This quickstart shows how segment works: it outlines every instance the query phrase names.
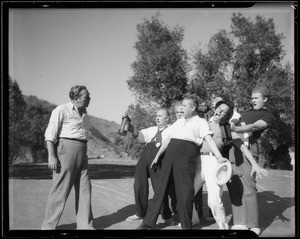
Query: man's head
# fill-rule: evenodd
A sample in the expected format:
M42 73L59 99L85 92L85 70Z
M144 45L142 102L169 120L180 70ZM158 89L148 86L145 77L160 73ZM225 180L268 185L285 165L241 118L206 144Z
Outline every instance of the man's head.
M182 108L184 113L183 115L185 119L189 118L195 114L199 106L199 101L197 97L198 96L192 95L186 95L183 100L182 103Z
M220 124L224 124L228 122L232 116L233 114L234 106L233 102L229 101L225 102L226 101L220 101L218 102L217 103L215 107L214 120L214 121Z
M183 110L181 102L177 102L174 106L175 116L176 114L176 119L182 118L184 113Z
M91 100L90 95L86 87L85 86L77 85L72 87L69 93L69 96L72 101L77 107L78 108L84 108L88 107L90 100Z
M251 99L252 105L254 110L258 110L262 108L264 108L266 101L267 103L268 97L267 92L265 88L263 87L257 86L252 90L252 94Z
M159 128L162 128L169 124L170 118L169 112L168 109L164 108L160 109L159 109L156 114L156 123Z

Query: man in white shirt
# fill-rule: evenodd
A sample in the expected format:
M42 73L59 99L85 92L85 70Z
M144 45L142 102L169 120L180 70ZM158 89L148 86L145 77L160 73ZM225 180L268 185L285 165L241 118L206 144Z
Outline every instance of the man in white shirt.
M207 121L199 117L196 111L199 105L198 98L192 95L188 95L184 97L182 104L184 113L184 118L177 120L174 124L170 126L170 134L163 142L161 147L153 160L151 167L153 167L159 162L161 154L165 152L165 156L163 160L161 175L161 186L158 191L154 196L153 201L147 212L142 224L136 229L150 229L154 227L158 218L159 212L168 183L171 171L173 174L176 192L177 204L177 208L180 222L183 229L192 229L192 213L194 197L194 181L196 164L196 160L199 154L199 147L205 139L206 141L219 162L228 161L221 156L221 154L212 138L212 131L210 131Z
M66 201L73 186L75 190L75 206L77 229L94 229L93 224L93 217L91 203L91 185L88 173L87 142L89 138L89 120L86 111L90 101L90 95L86 87L77 85L71 88L69 95L71 102L58 106L52 111L48 126L45 132L45 139L48 151L48 166L53 172L53 185L49 194L44 220L42 224L42 230L52 230L56 229L63 211Z
M164 108L157 111L156 116L156 125L139 131L131 124L129 131L132 132L133 137L138 138L140 143L146 143L142 151L138 162L135 169L134 189L136 208L136 213L125 220L129 221L138 220L145 217L148 206L148 199L149 191L148 178L150 178L154 192L156 192L158 187L160 183L159 179L160 169L160 165L156 169L150 168L153 159L160 147L162 142L166 137L169 133L169 122L170 118L169 113L167 109ZM173 225L174 223L172 219L172 213L169 207L168 194L166 194L164 198L163 205L160 212L162 217L168 225Z

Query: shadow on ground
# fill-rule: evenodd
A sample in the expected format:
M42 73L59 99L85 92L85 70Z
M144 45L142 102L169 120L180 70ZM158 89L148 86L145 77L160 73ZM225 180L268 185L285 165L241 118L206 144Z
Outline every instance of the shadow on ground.
M265 191L263 192L258 192L257 195L258 204L259 218L259 226L262 232L271 225L274 221L279 220L284 223L285 222L290 222L292 219L284 216L283 213L289 208L295 206L295 197L281 197L277 195L272 191ZM232 209L231 204L230 197L228 192L224 192L223 197L222 197L226 213L226 215L232 214ZM233 218L232 216L229 225L233 225Z
M259 223L262 230L262 231L269 227L271 223L277 220L281 220L281 222L289 222L293 219L285 217L283 214L284 211L289 208L295 206L295 198L293 197L281 197L277 195L272 191L263 191L265 192L261 192L257 193L258 203L259 219Z
M126 206L113 213L109 215L105 215L94 219L94 223L93 224L96 229L104 229L108 228L113 225L116 224L123 222L129 216L133 215L135 212L136 206L133 204ZM76 229L76 223L71 223L73 224L64 224L57 227L57 229L70 230Z
M128 165L106 164L89 164L89 174L91 179L119 179L123 178L134 177L135 165ZM16 165L9 165L9 178L22 179L34 179L41 180L52 179L52 171L48 168L46 164L45 165L23 164Z

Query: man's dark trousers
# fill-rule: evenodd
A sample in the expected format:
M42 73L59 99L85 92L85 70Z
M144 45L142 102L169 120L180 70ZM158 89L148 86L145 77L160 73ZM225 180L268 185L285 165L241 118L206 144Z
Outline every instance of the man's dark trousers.
M135 197L135 201L137 209L136 215L140 217L145 217L148 207L148 203L149 187L148 178L150 177L151 182L154 193L156 193L161 183L160 178L161 169L161 165L155 170L150 167L153 160L156 154L160 147L156 147L155 142L148 142L145 146L141 154L138 162L135 169L134 190ZM171 211L169 207L168 194L165 194L163 200L162 206L160 212L163 219L168 219L172 217Z
M166 150L162 165L160 179L161 183L158 192L154 196L153 201L148 210L146 216L143 221L143 224L153 227L155 226L164 197L166 191L168 187L169 179L171 172L173 172L177 202L177 208L179 219L183 229L192 229L192 221L191 223L194 197L194 181L196 165L196 160L199 153L199 147L192 142L178 139L171 139L169 146Z

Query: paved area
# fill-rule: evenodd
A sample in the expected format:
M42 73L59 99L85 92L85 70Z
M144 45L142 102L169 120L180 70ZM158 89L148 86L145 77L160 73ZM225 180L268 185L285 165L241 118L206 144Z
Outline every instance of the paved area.
M140 224L141 220L129 222L123 221L129 216L134 214L135 210L133 191L133 184L134 164L119 165L117 164L90 164L90 172L92 184L92 203L94 218L94 225L97 230L105 230L136 229ZM39 230L43 219L48 195L52 183L51 178L51 174L45 165L24 165L10 167L9 192L9 225L11 230ZM269 170L269 177L258 178L257 183L259 207L259 213L260 223L262 230L260 237L295 237L295 190L294 174L292 171L274 170ZM75 229L74 191L72 190L67 202L59 224L58 229L65 230ZM212 230L217 229L216 222L197 221L197 217L192 219L198 222L193 229L206 230ZM226 186L223 197L223 199L228 220L230 224L232 215L229 195ZM166 230L181 229L177 226L166 226L159 217L157 228ZM206 200L208 195L204 186L203 194L204 216L207 216L208 212ZM150 187L150 198L154 195Z

